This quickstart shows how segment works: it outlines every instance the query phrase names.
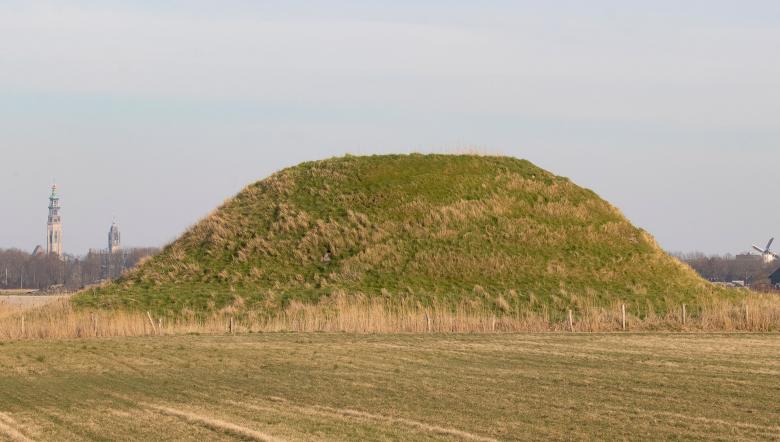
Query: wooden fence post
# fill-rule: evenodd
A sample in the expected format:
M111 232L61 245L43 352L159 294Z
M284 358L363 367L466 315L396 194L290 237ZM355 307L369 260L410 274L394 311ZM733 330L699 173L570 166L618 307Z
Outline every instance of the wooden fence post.
M157 334L157 330L155 324L149 311L147 311L147 316L148 318L154 334Z
M25 333L25 315L22 315L21 318L21 337L24 337Z
M621 308L622 324L622 330L625 331L626 329L626 315L625 304L622 304Z
M231 316L229 319L229 332L230 334L234 334L234 318Z
M427 310L424 313L425 318L426 322L427 330L429 332L431 332L431 322L430 317Z
M682 325L684 326L686 323L686 304L682 304Z
M748 306L749 305L745 304L745 329L748 330L749 330L749 313Z
M569 327L571 332L574 332L573 319L573 314L571 309L569 309L568 312L568 317Z

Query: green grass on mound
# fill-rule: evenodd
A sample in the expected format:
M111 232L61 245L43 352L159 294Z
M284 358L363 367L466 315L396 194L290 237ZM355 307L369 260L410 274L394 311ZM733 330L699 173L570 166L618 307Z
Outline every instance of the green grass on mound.
M631 225L619 211L594 193L524 161L512 158L463 155L395 155L391 156L347 157L305 163L279 172L244 189L154 257L116 283L76 295L73 301L82 306L145 308L166 312L254 308L275 310L294 300L314 303L336 292L431 302L488 304L505 311L610 304L619 301L662 308L711 296L713 288L688 268L662 251L649 234Z

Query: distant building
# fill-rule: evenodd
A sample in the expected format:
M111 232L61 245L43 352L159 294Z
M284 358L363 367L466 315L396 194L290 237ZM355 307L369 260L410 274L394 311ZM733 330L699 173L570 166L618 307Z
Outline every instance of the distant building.
M111 226L108 235L108 253L111 254L115 253L121 250L121 237L118 226L114 220Z
M61 218L59 213L60 207L59 202L59 198L57 194L57 187L55 183L52 187L51 194L49 198L49 214L48 212L46 251L47 254L54 254L61 258L63 256L62 237L62 229Z
M775 287L780 287L780 268L779 268L773 272L769 277L772 285L777 286Z
M34 249L32 253L32 256L40 256L45 254L45 251L43 247L39 245L37 245Z
M754 254L753 254L749 252L745 254L739 254L735 256L736 261L741 262L757 262L762 260L762 255Z

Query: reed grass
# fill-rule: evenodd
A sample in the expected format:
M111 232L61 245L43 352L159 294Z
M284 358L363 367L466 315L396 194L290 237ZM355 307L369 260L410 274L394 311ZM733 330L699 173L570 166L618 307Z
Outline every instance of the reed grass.
M274 315L261 311L224 309L207 315L186 312L173 317L158 317L149 312L121 310L87 310L73 307L68 299L59 299L46 306L24 309L0 304L0 340L81 338L97 337L274 332L420 333L572 332L623 332L620 302L608 307L582 306L572 313L572 324L568 319L568 311L554 310L501 312L468 304L461 304L454 307L442 304L426 306L417 303L351 296L341 296L326 302L307 304L294 301ZM717 300L687 308L684 324L681 311L656 312L650 307L626 306L626 331L715 332L780 332L780 296L757 294L740 301Z

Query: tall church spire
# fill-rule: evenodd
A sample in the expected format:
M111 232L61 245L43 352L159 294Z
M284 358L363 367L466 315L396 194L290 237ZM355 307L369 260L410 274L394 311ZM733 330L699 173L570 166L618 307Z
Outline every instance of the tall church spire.
M48 208L49 209L47 227L47 254L55 254L61 258L63 254L62 245L62 229L61 218L59 212L60 208L59 201L59 197L57 193L57 186L55 183L52 187L51 194L49 198L50 202Z

